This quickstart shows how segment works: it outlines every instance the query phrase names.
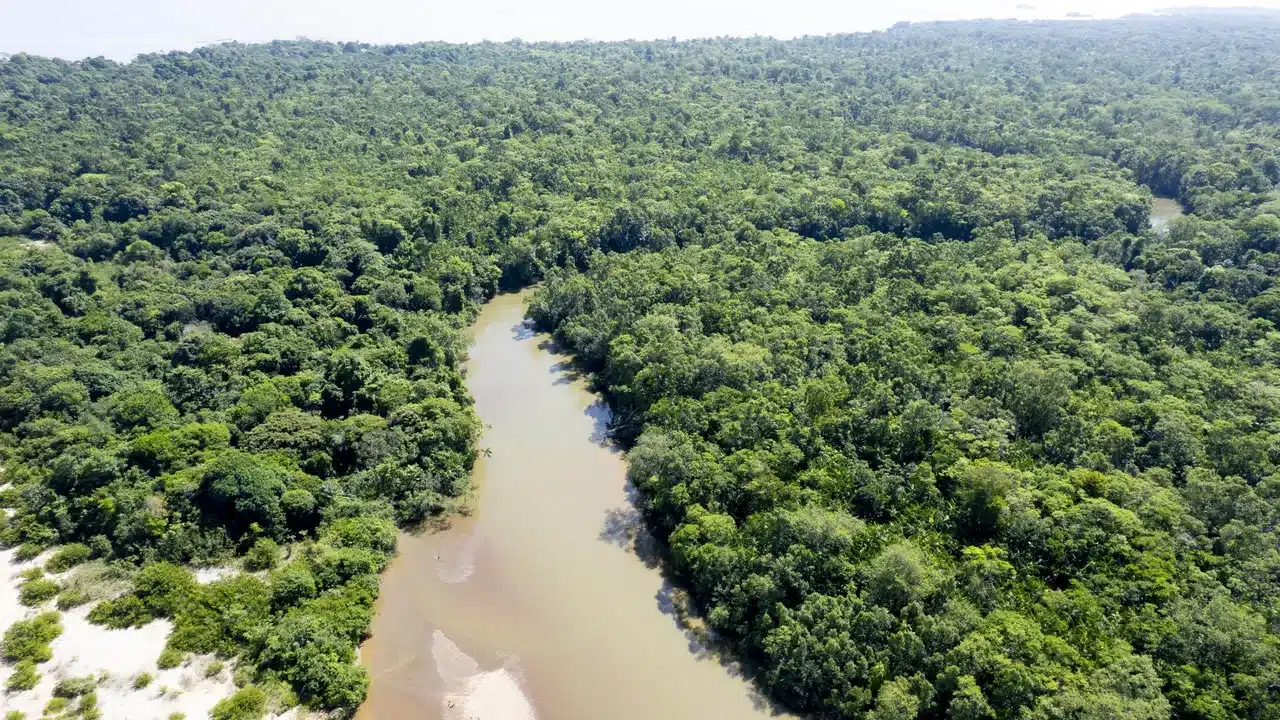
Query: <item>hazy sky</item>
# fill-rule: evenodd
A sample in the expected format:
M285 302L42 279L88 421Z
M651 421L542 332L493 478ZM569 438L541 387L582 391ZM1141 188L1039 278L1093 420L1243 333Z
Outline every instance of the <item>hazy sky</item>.
M787 38L803 35L881 29L900 21L994 17L1061 17L1071 11L1105 18L1172 5L1225 6L1251 5L1280 8L1280 0L975 0L968 2L937 0L661 0L244 0L0 0L0 52L26 52L72 59L100 55L124 61L139 53L186 49L226 39L254 42L298 37L387 43L437 40L460 42L512 40L641 39L759 34Z

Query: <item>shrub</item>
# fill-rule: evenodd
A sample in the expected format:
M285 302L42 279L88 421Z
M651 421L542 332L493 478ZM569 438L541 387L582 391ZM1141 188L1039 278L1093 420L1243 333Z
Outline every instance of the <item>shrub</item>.
M264 627L269 627L272 621L269 592L265 582L253 575L240 574L201 586L197 595L185 610L174 617L174 629L169 641L171 647L191 652L231 656L242 652L246 644L254 643Z
M136 595L129 594L117 598L102 601L91 610L87 617L89 622L114 629L121 629L142 626L154 619L153 615Z
M58 681L55 686L53 692L54 696L59 697L73 698L81 696L91 692L96 688L97 680L92 676L65 678Z
M46 564L46 568L51 572L62 572L89 560L92 556L92 550L88 545L80 543L73 543L65 546L56 551Z
M67 588L57 595L56 605L59 610L65 611L83 605L89 601L90 597L87 592L79 588Z
M318 590L315 576L305 562L295 561L286 564L273 574L271 581L271 601L274 608L278 611L296 605L316 596Z
M39 678L35 663L29 660L24 660L16 664L13 672L6 681L5 686L6 691L16 692L33 689L37 685Z
M244 663L234 667L232 675L233 684L238 688L242 688L251 684L258 678L258 673L254 665L248 663Z
M244 558L244 568L249 571L257 571L273 569L280 562L281 552L279 545L275 542L267 538L260 538L246 554Z
M162 670L175 668L182 664L186 658L186 654L174 648L165 648L161 653L157 661L158 668Z
M96 693L91 691L80 698L78 713L81 720L101 720L102 716L102 712L98 707L98 699Z
M112 553L112 547L109 539L103 535L95 535L89 539L89 546L93 556L101 558L109 557Z
M60 610L117 597L131 586L132 577L136 574L134 570L122 564L112 565L100 560L95 560L77 566L62 585L63 589L58 598Z
M150 685L154 678L152 674L148 672L142 672L135 677L133 683L133 688L136 690L140 690Z
M219 660L215 660L208 663L205 668L204 673L205 677L210 678L214 677L220 674L224 668L224 663Z
M30 619L17 621L7 630L0 648L5 659L13 661L30 661L34 663L41 663L49 660L53 655L49 644L61 634L63 630L60 620L60 614L56 612L47 612Z
M16 710L11 710L6 713L3 720L26 720L26 714L20 711Z
M55 581L40 578L27 581L21 585L19 592L19 602L23 605L29 607L38 607L57 595L59 587Z
M312 493L304 489L296 488L286 491L281 498L281 505L289 527L296 531L305 531L314 527L317 520L317 508L318 502Z
M372 516L362 516L338 519L323 530L321 540L337 547L354 547L368 549L389 557L395 554L398 535L396 527L391 520Z
M144 566L134 579L134 593L143 603L151 615L171 618L198 590L199 585L192 573L184 568L170 563L155 563Z
M255 686L251 685L238 690L235 694L218 702L212 710L210 716L211 720L260 720L266 715L268 698L264 691Z
M36 558L43 550L43 546L35 543L28 542L21 545L15 553L15 560L23 562Z
M44 709L43 714L47 716L52 715L57 715L67 708L69 704L67 698L55 696L49 700Z

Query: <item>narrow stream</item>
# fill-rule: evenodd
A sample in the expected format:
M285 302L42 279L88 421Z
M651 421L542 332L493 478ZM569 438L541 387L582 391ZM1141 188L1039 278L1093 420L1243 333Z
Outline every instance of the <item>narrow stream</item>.
M527 293L499 296L485 307L473 329L467 384L486 429L481 446L491 453L476 465L477 500L474 514L454 521L448 530L402 538L399 555L385 572L372 637L361 650L372 679L369 697L357 717L363 720L441 719L494 720L653 720L764 718L773 714L750 684L700 646L693 635L680 627L671 611L672 590L644 549L648 543L628 498L623 456L605 440L608 410L543 336L534 334L522 321Z

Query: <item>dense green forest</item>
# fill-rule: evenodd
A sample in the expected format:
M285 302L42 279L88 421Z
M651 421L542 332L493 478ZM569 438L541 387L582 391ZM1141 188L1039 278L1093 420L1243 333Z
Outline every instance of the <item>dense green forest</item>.
M707 619L754 668L770 695L799 712L831 718L1280 718L1280 18L1237 13L1074 23L973 22L898 26L887 32L778 41L764 38L611 43L372 46L298 41L142 56L129 64L13 56L0 61L0 419L2 543L27 558L59 545L49 570L103 560L132 580L128 595L99 599L31 577L30 598L65 608L95 600L89 619L115 628L171 618L171 652L212 652L237 660L240 679L343 714L360 705L369 680L355 659L397 528L452 511L465 497L480 426L462 382L463 330L487 297L541 281L530 315L578 357L610 401L645 516ZM10 630L1 649L31 683L57 617L42 615ZM1147 223L1153 194L1178 198L1190 214L1157 231ZM201 585L188 568L239 559L248 572Z

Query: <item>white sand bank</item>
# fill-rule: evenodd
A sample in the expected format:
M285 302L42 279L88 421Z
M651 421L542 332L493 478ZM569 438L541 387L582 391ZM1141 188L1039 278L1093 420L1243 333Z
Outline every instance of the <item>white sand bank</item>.
M217 567L209 567L199 568L194 571L197 581L202 584L205 584L224 579L236 573L237 569L230 566L219 566Z
M484 672L470 678L461 692L446 694L444 698L444 720L534 720L537 715L514 674L506 669L499 670Z
M536 720L536 713L530 700L524 693L517 673L513 668L505 667L488 671L481 671L478 664L437 629L433 635L432 653L439 674L447 688L442 698L442 712L445 720Z
M51 643L53 660L39 665L40 683L30 691L0 694L0 713L18 709L31 718L39 718L52 695L56 682L64 678L94 675L103 679L96 691L103 720L166 720L172 713L183 713L188 720L203 720L218 701L234 693L231 663L212 677L206 677L206 669L213 656L200 656L177 668L158 670L156 662L172 629L168 621L158 620L139 628L112 630L91 624L85 619L91 606L83 606L62 613L63 634ZM26 562L15 562L15 549L0 551L0 633L16 621L54 608L52 600L41 608L26 608L17 601L21 570L43 564L48 554ZM144 688L134 689L135 678L145 671L155 678ZM0 687L13 671L12 665L2 664L0 668ZM292 710L285 717L296 717ZM65 574L49 577L62 578Z

